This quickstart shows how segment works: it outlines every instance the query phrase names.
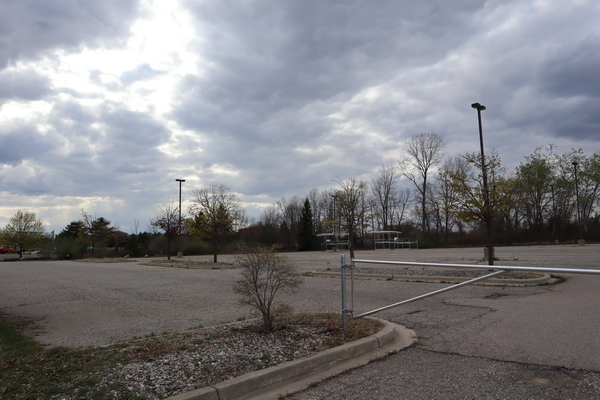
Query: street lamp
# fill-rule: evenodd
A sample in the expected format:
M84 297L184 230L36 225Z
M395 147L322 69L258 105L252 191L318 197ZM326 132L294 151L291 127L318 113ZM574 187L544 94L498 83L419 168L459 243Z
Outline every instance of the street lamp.
M181 193L182 187L182 183L186 181L182 179L176 179L177 182L179 182L179 222L178 226L179 234L181 233L181 221L182 217L181 216L182 198Z
M578 163L577 161L573 161L572 164L574 167L574 172L576 191L577 216L578 220L579 232L579 245L583 245L584 241L582 231L581 216L580 207L580 203L578 187L577 169Z
M478 116L480 146L481 160L484 196L484 217L487 230L488 264L493 265L494 254L493 253L492 226L492 217L490 208L489 189L488 190L487 174L485 162L482 128L481 111L486 110L485 106L479 103L474 103L470 106L477 110Z

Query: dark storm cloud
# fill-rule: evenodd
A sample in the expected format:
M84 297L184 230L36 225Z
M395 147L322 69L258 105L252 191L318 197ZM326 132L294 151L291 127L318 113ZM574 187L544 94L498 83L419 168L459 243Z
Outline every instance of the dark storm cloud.
M555 107L548 107L546 112L547 122L551 126L550 133L558 137L566 137L578 140L592 139L597 140L600 136L600 104L600 99L596 98L589 99L580 99L573 101L556 102Z
M38 100L51 92L51 82L48 77L39 75L33 71L11 71L13 72L2 71L0 74L0 101L9 99L26 100Z
M137 0L106 0L102 1L86 0L54 0L50 1L38 0L2 0L0 4L0 68L4 68L9 62L24 58L30 59L35 58L45 51L58 49L65 50L74 50L83 45L90 47L117 43L127 36L131 21L137 16L138 4Z
M540 67L540 74L537 83L541 91L550 98L554 99L552 103L548 104L546 109L548 121L551 121L550 132L559 137L570 137L580 140L598 136L600 132L600 72L600 36L593 36L580 41L561 46L552 53Z
M596 99L600 97L600 36L587 38L581 42L562 46L540 66L540 86L548 94L555 97L574 97L581 96Z

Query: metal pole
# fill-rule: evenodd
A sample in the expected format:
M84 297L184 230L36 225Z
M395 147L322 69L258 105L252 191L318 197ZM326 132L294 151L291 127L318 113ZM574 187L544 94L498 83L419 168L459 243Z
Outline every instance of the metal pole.
M555 235L556 215L555 199L554 190L554 185L550 185L551 189L552 199L552 217L553 223L552 236L552 240L555 244Z
M352 314L354 311L354 263L352 263L351 266L351 306Z
M453 264L412 262L392 261L365 260L363 259L353 259L352 263L364 263L390 265L416 266L431 267L444 267L455 268L476 269L480 270L484 269L489 270L489 267L483 265L463 264ZM600 275L600 270L568 268L550 268L534 267L512 266L507 266L503 265L501 266L495 266L494 269L501 269L504 271L518 271L541 272L547 272L557 274L561 273L572 274L589 274Z
M342 329L345 333L347 328L346 319L346 281L345 260L345 256L343 253L341 256L341 276L342 306Z
M334 243L334 251L338 250L337 249L337 245L336 228L336 203L337 197L336 195L332 195L333 199L334 199L333 218L333 223Z
M563 268L550 268L530 267L508 266L498 266L494 269L501 269L498 271L492 272L484 276L479 277L438 290L396 303L357 315L354 315L354 310L351 311L354 319L373 314L391 308L438 294L474 283L511 271L522 271L576 274L585 274L600 275L600 270L595 270ZM414 262L386 261L372 260L356 259L351 260L353 268L356 263L365 263L391 265L408 265L432 267L455 267L469 269L491 269L480 265L456 264L426 263Z
M504 273L508 271L501 270L503 271L496 271L487 275L475 278L471 280L460 283L429 293L422 295L409 299L396 303L383 307L358 315L354 317L355 319L359 318L392 308L415 301L419 300L439 294L448 291L452 290L483 280L484 280Z
M482 128L481 111L486 110L485 106L478 103L473 103L471 107L477 109L479 130L480 146L482 173L484 196L484 215L487 233L488 261L488 265L494 265L492 230L492 214L490 208L490 199L487 178L487 173L485 161Z
M177 182L179 182L179 214L178 229L178 233L181 233L181 222L182 218L181 214L182 202L182 195L181 197L182 189L182 182L185 182L185 180L181 179L176 179Z
M579 162L573 161L572 164L574 167L575 184L576 188L576 196L577 210L577 214L579 230L579 243L582 244L583 242L583 237L581 220L580 203L578 187L577 169L578 163Z

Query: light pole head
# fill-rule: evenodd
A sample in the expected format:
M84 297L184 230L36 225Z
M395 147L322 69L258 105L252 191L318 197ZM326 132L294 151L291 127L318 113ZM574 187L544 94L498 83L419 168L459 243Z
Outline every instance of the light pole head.
M176 179L176 181L181 182L185 182L185 180L183 179Z
M578 166L578 162L577 161L573 161L572 164L575 168Z
M486 108L485 106L480 104L481 103L474 103L470 105L472 106L471 107L480 111L486 110Z

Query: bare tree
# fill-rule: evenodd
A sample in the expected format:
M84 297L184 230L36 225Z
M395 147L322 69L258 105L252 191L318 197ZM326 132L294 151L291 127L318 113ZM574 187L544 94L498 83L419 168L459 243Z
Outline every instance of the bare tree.
M427 203L428 173L442 158L444 154L443 151L444 146L443 139L435 133L425 133L411 137L403 147L407 154L400 163L400 165L403 175L415 185L420 203L421 209L421 231L425 235L427 227L427 214L426 207Z
M179 208L173 202L160 206L155 216L150 222L151 225L156 227L162 231L167 240L167 254L168 260L170 260L171 250L171 241L183 233L183 226L180 222L179 217Z
M392 217L392 225L399 226L401 225L404 218L405 212L409 205L411 197L411 190L408 188L400 188L397 192L396 203Z
M287 200L284 198L277 202L282 220L282 227L281 232L285 238L285 243L288 250L292 250L295 249L295 244L298 226L303 208L303 201L295 195L291 199Z
M348 245L351 258L354 258L354 250L353 243L356 237L356 232L361 229L365 222L365 214L367 210L367 202L365 201L367 186L365 181L352 177L344 181L338 181L341 189L336 192L337 208L342 226L346 228L349 236L348 241Z
M457 156L448 158L444 161L442 166L435 181L433 193L430 197L430 201L435 212L437 229L443 240L447 242L449 234L457 223L453 211L456 207L457 195L453 182L452 176L459 175L461 171L467 171L469 167L467 161L462 156Z
M279 210L279 208L274 205L271 205L264 208L261 215L260 220L265 227L274 228L278 228L281 223L281 216Z
M392 225L393 215L396 203L397 181L398 178L396 165L388 164L382 166L379 170L379 175L374 178L371 183L371 193L373 200L373 206L378 224L380 229L388 230Z
M276 254L273 249L263 248L247 249L237 257L237 262L242 269L242 279L236 282L234 286L234 292L239 295L239 299L242 304L248 305L258 310L262 314L263 328L267 333L274 329L275 318L283 313L291 311L291 307L288 303L277 301L277 295L281 292L294 292L303 283L303 279L296 269L285 256Z
M212 184L211 186L193 191L192 205L189 212L193 215L192 225L190 229L190 236L199 238L208 241L211 245L213 249L213 261L217 263L217 256L219 247L223 244L226 238L234 234L237 226L238 226L243 215L243 211L238 201L236 196L227 186L220 184Z
M323 221L325 218L327 211L327 202L325 198L322 194L317 188L313 188L309 193L308 197L312 211L313 219L313 225L317 234L323 231Z
M336 191L332 189L319 190L315 188L310 191L310 192L308 197L313 211L313 215L315 230L318 233L331 232L334 224L334 197Z

